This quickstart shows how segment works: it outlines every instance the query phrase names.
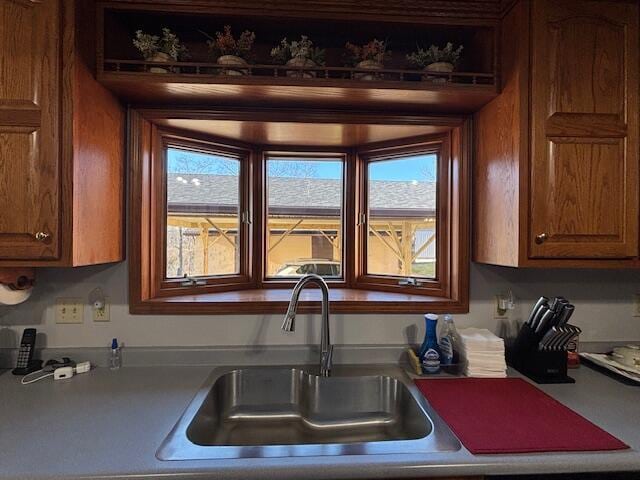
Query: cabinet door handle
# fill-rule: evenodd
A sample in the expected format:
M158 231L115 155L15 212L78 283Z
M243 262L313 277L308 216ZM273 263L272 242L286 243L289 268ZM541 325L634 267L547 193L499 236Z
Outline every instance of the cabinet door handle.
M43 242L47 241L50 237L51 235L48 233L40 231L40 232L35 233L34 236L37 241Z
M545 233L541 233L535 237L535 243L539 245L543 243L548 239L548 235Z

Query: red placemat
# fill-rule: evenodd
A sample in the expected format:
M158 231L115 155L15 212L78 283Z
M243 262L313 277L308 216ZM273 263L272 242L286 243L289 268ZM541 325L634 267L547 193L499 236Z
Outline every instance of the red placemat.
M476 378L442 379L416 380L416 384L432 406L449 426L469 451L475 454L490 454L565 451L591 451L627 449L627 445L529 383L517 378L486 379Z

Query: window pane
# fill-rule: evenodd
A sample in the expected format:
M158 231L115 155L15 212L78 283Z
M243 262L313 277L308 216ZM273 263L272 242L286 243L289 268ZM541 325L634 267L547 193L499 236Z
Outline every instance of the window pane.
M208 276L240 273L239 259L240 161L235 158L174 148L167 148L167 233L166 256L166 278L174 278L186 276Z
M368 164L368 199L369 211L368 220L367 272L371 274L436 278L436 204L437 154L424 154L386 160L373 161Z
M268 157L267 162L267 193L268 205L267 252L267 276L276 278L299 277L307 273L315 273L324 277L342 277L342 215L343 193L343 162L341 158L314 159Z

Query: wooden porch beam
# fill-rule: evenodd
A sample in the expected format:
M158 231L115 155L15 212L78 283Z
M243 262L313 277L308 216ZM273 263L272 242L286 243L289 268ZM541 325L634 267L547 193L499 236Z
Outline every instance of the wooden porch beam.
M393 246L393 245L389 244L379 233L372 228L370 226L370 231L386 246L387 246L398 259L398 260L402 261L402 257L399 252L397 252Z
M436 236L435 232L424 243L414 254L412 258L412 263L417 259L419 255L431 245L436 238Z
M235 243L227 234L224 230L219 227L212 221L208 218L207 217L207 222L223 237L235 248L236 244Z
M281 235L281 236L273 245L269 247L268 252L269 253L278 245L301 224L304 220L305 219L300 219L298 222Z
M387 232L393 240L396 245L398 252L402 252L403 246L401 241L397 234L397 233L394 226L391 222L387 222Z
M338 248L338 244L336 244L335 240L331 239L324 231L320 230L321 235L325 238L331 243L334 248Z

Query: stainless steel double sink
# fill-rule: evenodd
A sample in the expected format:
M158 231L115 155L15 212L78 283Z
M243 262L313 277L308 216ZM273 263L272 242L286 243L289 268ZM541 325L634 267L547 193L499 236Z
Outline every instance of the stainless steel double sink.
M181 460L375 454L409 454L460 450L460 443L434 412L402 369L394 367L337 367L333 368L332 377L323 377L309 373L310 369L281 367L223 368L214 370L159 449L157 455L160 460Z

